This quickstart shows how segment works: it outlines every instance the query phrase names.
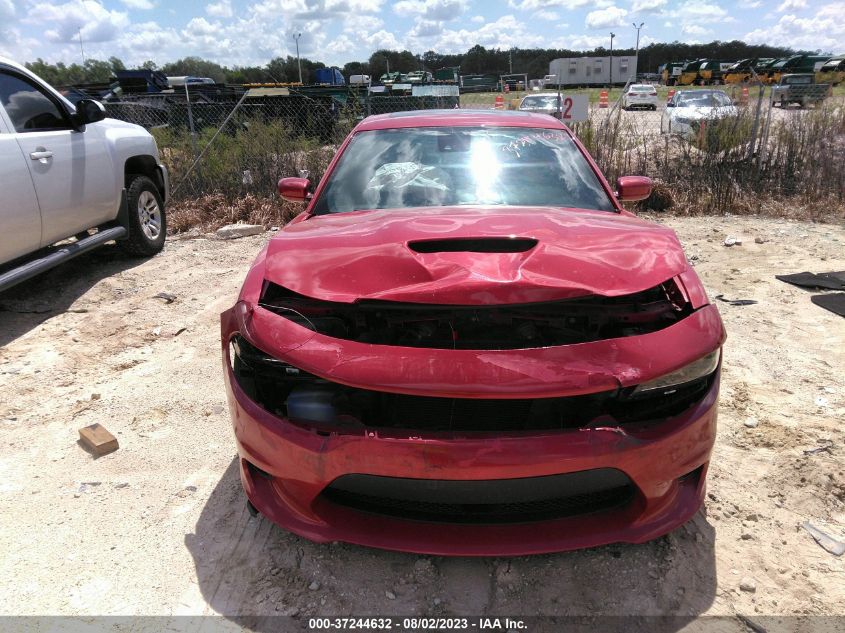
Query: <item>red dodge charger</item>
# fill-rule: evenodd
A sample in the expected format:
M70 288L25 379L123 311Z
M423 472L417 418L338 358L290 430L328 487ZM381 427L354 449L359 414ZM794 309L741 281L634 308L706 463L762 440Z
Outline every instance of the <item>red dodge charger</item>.
M314 542L338 541L411 552L453 555L520 555L653 539L683 524L700 508L715 434L723 325L671 229L636 218L619 204L648 197L652 185L646 177L621 177L612 189L582 145L562 122L543 114L449 110L396 113L366 118L347 138L314 191L306 178L283 178L278 185L283 198L303 202L306 210L270 240L251 267L236 304L221 318L225 381L249 509Z

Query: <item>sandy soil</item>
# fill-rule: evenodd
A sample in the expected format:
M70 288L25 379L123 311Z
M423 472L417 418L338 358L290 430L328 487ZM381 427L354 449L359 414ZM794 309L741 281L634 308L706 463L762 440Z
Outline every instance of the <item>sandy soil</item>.
M267 235L227 242L203 238L172 238L162 255L144 262L123 259L111 247L78 259L0 297L0 514L0 608L4 614L222 614L231 625L267 629L265 616L294 613L299 627L313 614L547 614L564 615L671 614L682 615L845 614L845 558L826 553L799 525L808 519L842 539L845 535L845 320L810 303L810 293L773 279L778 272L845 270L844 227L754 218L666 218L677 231L711 295L758 300L754 306L719 305L730 337L725 349L719 436L712 463L706 507L687 525L656 541L640 546L618 545L571 553L510 559L447 559L391 553L345 545L314 545L247 514L236 471L234 443L224 404L217 315L232 303L244 273ZM120 439L119 451L95 460L77 444L77 428L99 421ZM742 246L724 247L728 235L744 238ZM172 304L153 297L160 291L178 296ZM748 630L738 617L735 630Z

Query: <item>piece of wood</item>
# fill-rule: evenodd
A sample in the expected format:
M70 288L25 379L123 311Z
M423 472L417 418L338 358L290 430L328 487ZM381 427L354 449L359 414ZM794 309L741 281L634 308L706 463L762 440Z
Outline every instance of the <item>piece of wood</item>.
M80 438L83 444L98 456L104 455L113 452L119 448L118 441L111 433L98 423L79 429Z

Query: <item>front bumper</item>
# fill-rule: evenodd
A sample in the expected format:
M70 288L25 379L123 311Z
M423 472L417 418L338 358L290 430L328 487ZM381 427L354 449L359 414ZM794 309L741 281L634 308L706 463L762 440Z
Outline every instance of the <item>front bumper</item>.
M263 409L242 390L231 369L228 340L239 330L234 309L222 314L224 368L228 401L239 452L241 479L249 500L261 513L283 528L317 542L339 541L388 549L439 555L522 555L575 549L616 542L642 543L666 533L687 521L700 508L705 490L705 476L715 436L719 382L717 374L706 394L682 414L629 429L615 426L517 434L415 434L392 429L370 429L353 433L328 433L298 425ZM623 504L591 513L520 523L474 524L428 522L364 511L332 501L323 493L332 483L347 475L371 475L389 478L466 481L511 480L582 472L610 468L623 472L632 484L633 496ZM373 377L374 367L358 366L353 373L343 374L349 363L334 352L334 376L349 382L355 374ZM311 341L281 354L305 363L324 341ZM475 375L476 398L493 397L482 376ZM635 347L638 354L653 353L645 336ZM656 333L666 345L676 344L671 331ZM266 332L265 344L280 340L277 333ZM612 353L624 362L627 350L615 348ZM539 386L531 393L536 397L550 394ZM397 372L397 364L380 362L389 371ZM527 390L527 384L513 383L507 388ZM545 369L554 370L554 363L546 358ZM466 387L449 386L467 396ZM723 336L720 323L716 338Z

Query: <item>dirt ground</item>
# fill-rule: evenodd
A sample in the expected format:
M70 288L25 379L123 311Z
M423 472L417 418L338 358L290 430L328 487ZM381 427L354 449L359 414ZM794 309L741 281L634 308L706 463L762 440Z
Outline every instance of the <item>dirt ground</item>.
M342 544L316 545L248 515L237 475L233 437L225 407L219 345L218 313L232 304L249 263L270 234L227 242L207 237L172 238L162 254L148 261L127 260L108 246L0 296L0 605L3 614L155 615L220 614L228 626L264 628L265 616L290 615L303 628L309 615L472 614L621 615L845 615L845 560L822 549L800 526L807 519L840 539L845 538L845 320L810 303L811 293L775 280L775 273L845 270L844 226L737 217L669 218L664 222L676 229L711 296L757 300L754 306L719 305L729 336L725 349L719 433L711 468L706 506L689 524L649 544L609 546L571 553L507 559L437 558L379 551ZM96 460L77 444L77 429L98 421L119 438L120 450ZM742 246L724 247L726 236L742 237ZM153 297L160 291L175 294L173 304ZM735 630L748 630L746 621L734 617Z

